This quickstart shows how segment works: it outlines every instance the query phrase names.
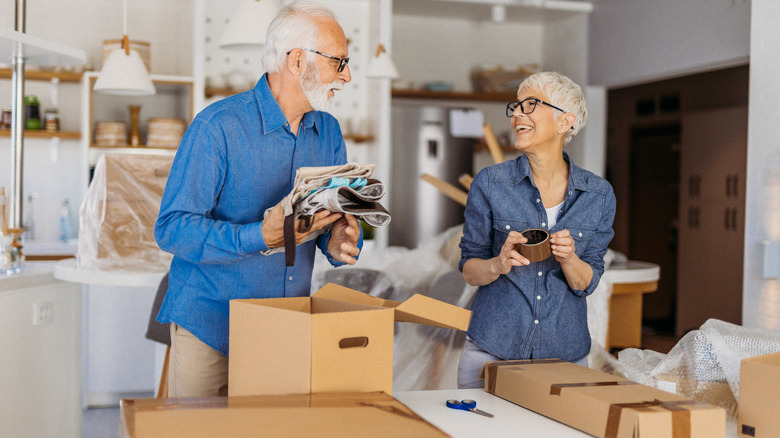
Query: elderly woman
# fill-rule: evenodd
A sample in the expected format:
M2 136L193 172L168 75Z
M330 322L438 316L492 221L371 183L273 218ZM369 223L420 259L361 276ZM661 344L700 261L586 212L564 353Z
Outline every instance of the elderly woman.
M486 361L525 359L557 358L587 366L587 358L590 348L586 297L594 291L604 271L604 256L614 233L612 227L615 211L615 199L612 187L607 181L575 165L563 148L585 124L587 116L585 100L580 87L568 78L558 73L542 72L530 76L520 85L516 100L507 105L506 112L514 132L514 147L523 154L516 159L488 167L478 173L471 186L466 207L459 268L468 284L480 287L471 308L473 314L465 347L459 364L458 383L461 388L481 387L480 372ZM549 231L552 256L534 263L519 253L515 245L527 243L522 230L540 228Z

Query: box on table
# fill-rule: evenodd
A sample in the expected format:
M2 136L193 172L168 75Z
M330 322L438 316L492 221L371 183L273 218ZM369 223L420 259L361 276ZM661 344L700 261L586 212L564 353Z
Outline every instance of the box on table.
M777 390L780 386L780 352L741 359L739 391L738 416L738 432L740 436L761 438L776 437L780 436L780 417L777 412L780 405L780 394Z
M180 437L193 438L288 437L360 437L369 436L378 438L406 436L423 437L447 437L445 433L423 419L406 406L388 394L380 393L343 393L339 394L317 394L169 399L124 399L121 404L120 430L122 438L173 438Z
M344 287L329 283L310 297L231 300L230 305L230 332L229 395L299 394L331 392L382 392L392 394L394 321L410 322L467 331L471 315L471 311L418 294L403 302L382 299Z
M555 359L488 362L483 370L486 391L536 412L598 437L607 438L630 438L634 437L651 438L713 438L725 436L726 415L723 409L574 364Z

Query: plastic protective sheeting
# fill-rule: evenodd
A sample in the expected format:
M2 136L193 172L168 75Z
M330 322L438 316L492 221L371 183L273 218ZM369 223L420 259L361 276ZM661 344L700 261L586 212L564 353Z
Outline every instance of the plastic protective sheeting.
M134 154L105 154L98 162L91 182L80 210L79 240L77 262L78 268L112 271L143 271L164 272L168 270L173 255L159 249L153 234L154 225L158 215L163 191L173 160L172 156L139 155Z
M743 358L772 353L780 351L780 331L747 328L711 318L697 330L688 333L666 354L648 350L626 349L619 353L620 372L628 379L704 402L723 407L731 417L736 417L739 388L740 364Z
M462 235L462 226L458 225L424 241L415 249L391 246L381 251L366 250L361 256L355 268L349 267L331 268L323 257L316 260L312 284L312 292L331 282L387 299L402 301L418 293L464 308L469 308L478 288L468 285L457 268L460 257L459 241ZM464 332L415 324L395 323L393 391L456 389L458 364L466 337ZM604 371L614 369L617 360L604 350L608 320L608 302L612 286L603 281L588 299L588 319L592 338L592 347L589 359L591 367ZM621 254L608 251L605 261L606 267L615 259L620 259Z

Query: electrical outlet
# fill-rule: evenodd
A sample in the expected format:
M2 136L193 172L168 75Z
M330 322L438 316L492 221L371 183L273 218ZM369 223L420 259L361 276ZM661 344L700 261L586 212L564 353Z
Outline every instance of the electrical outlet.
M46 301L44 302L37 302L33 304L33 326L40 326L49 323L53 318L53 305L51 301Z

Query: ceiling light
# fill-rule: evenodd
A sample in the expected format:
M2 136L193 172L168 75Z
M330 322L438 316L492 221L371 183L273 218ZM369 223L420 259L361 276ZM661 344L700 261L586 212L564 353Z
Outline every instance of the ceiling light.
M149 74L138 52L130 49L129 39L127 33L127 0L124 0L124 14L122 47L111 52L104 64L94 85L94 90L98 93L131 96L140 96L153 95L156 91Z
M277 0L243 0L229 21L220 41L220 47L233 50L253 50L257 49L265 44L266 32L271 22L278 12L279 8Z

